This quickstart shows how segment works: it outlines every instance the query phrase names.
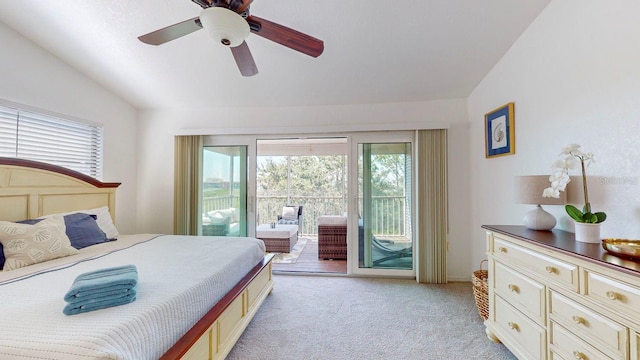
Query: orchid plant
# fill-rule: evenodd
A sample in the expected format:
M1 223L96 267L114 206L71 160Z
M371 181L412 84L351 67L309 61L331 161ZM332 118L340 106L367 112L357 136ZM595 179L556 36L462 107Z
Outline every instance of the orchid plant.
M567 184L571 181L568 173L570 169L581 168L585 204L582 211L572 205L566 205L565 210L570 217L577 222L586 223L600 223L606 220L606 214L603 212L597 212L593 213L589 202L586 175L586 168L594 161L594 155L590 152L582 152L579 144L570 144L562 149L560 156L564 156L553 164L553 170L549 179L551 186L543 190L542 197L550 197L559 198L561 191L565 191Z

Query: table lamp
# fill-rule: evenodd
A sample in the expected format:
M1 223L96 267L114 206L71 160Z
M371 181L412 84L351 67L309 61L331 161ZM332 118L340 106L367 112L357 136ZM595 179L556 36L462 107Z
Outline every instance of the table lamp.
M529 229L536 230L551 230L556 225L557 221L555 217L543 209L541 205L564 205L566 202L566 191L562 191L559 198L546 198L542 196L544 189L550 186L549 175L533 175L529 176L517 176L515 182L516 202L522 204L535 204L536 208L529 210L523 220L524 225Z

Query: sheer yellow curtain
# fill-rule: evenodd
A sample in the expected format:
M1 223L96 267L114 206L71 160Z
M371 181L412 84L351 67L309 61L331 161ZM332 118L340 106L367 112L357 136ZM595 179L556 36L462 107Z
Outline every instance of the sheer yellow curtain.
M201 215L201 190L203 139L202 136L175 136L174 184L174 234L183 235L197 235L199 228L199 218Z
M418 227L417 258L417 281L424 283L447 283L447 277L446 267L448 223L447 216L447 129L438 129L434 130L418 130L418 207L417 211Z

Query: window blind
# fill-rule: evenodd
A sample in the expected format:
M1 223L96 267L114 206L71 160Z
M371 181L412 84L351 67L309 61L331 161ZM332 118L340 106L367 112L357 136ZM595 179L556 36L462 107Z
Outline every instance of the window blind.
M17 110L8 108L0 107L0 156L7 157L15 157L16 155L17 122Z
M102 142L103 134L102 127L68 120L48 115L0 106L0 155L40 161L65 167L99 179L102 179Z

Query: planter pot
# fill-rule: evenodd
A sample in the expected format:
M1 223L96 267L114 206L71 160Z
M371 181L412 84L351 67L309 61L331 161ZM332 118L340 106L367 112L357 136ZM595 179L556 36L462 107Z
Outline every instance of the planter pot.
M600 223L585 223L575 222L575 240L579 242L592 243L601 243L600 232Z

